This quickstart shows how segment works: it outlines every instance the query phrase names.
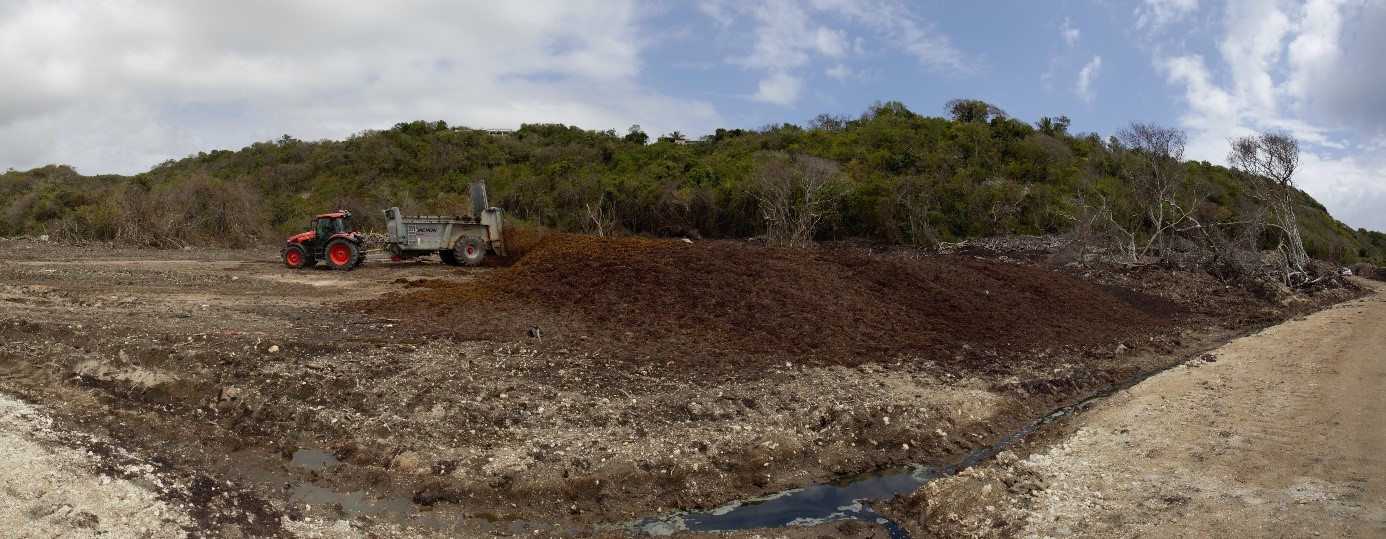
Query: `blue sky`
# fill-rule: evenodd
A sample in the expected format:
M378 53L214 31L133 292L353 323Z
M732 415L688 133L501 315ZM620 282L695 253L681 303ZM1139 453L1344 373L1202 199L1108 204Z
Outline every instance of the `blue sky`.
M637 123L653 136L678 131L694 138L720 128L753 128L785 122L803 125L821 113L856 116L876 101L898 100L919 114L942 115L944 103L953 98L982 98L1025 122L1062 114L1072 119L1071 131L1109 135L1133 120L1188 130L1187 158L1224 163L1228 137L1269 129L1286 130L1300 139L1304 151L1297 182L1350 226L1386 230L1386 49L1386 0L1148 0L1117 2L1104 0L960 2L887 0L703 1L545 0L500 2L428 0L382 2L310 0L0 0L0 69L7 81L0 93L0 167L22 170L50 163L72 164L85 174L141 172L165 160L292 135L301 139L339 138L420 118L482 128L512 128L528 122L554 122L620 132Z

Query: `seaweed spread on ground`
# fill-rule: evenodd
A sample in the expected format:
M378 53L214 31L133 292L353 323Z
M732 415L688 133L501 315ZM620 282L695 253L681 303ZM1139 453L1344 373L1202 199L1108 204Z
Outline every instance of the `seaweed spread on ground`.
M632 362L678 365L679 369L719 371L730 361L743 369L747 362L793 362L849 365L908 357L939 359L1090 349L1168 327L1183 311L1170 300L1107 287L1044 268L959 257L874 254L850 248L775 248L741 243L680 241L550 234L529 246L510 263L471 283L426 286L411 292L355 304L373 314L401 319L440 335L461 339L511 341L529 334L538 345L583 348Z

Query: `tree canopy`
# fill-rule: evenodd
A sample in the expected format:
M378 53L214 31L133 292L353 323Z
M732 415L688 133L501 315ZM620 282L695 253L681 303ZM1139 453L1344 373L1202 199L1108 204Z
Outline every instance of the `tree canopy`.
M1069 233L1087 211L1105 208L1142 246L1158 235L1181 233L1168 228L1172 218L1151 212L1137 171L1142 158L1158 171L1179 207L1178 216L1208 217L1219 223L1237 222L1263 206L1236 171L1204 162L1185 162L1175 148L1144 148L1138 139L1071 133L1065 116L1044 117L1033 124L1013 119L997 106L963 98L946 103L947 118L917 114L898 101L877 102L857 116L821 115L802 125L780 124L754 129L723 129L694 141L676 131L654 140L636 124L623 132L586 130L562 124L526 124L511 132L472 129L436 121L401 122L388 129L363 131L343 140L302 141L287 135L232 151L209 151L166 162L135 176L82 176L62 165L0 174L0 235L54 234L75 239L170 247L192 244L242 245L276 243L305 224L309 216L336 208L352 209L365 229L381 227L380 209L398 206L408 213L448 214L468 212L467 184L486 180L493 202L515 219L554 229L624 234L742 238L770 233L766 178L801 178L804 164L833 172L831 186L810 204L813 221L811 240L854 238L923 245L988 235ZM1381 234L1347 229L1310 197L1291 187L1307 252L1314 257L1344 262L1386 260ZM1206 241L1188 233L1179 242L1150 244L1156 249ZM1273 248L1274 237L1259 237L1260 248Z

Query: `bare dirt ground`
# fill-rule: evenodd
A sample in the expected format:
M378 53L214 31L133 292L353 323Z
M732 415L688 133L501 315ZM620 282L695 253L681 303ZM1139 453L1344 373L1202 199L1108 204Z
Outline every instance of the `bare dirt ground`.
M1014 454L931 485L896 505L917 532L960 536L1079 537L1386 537L1386 335L1381 322L1386 319L1386 286L1379 281L1359 281L1378 293L1249 335L1116 394L1066 425L1068 433L1023 459ZM1016 525L995 526L999 520Z
M1107 385L1186 361L1235 336L1358 294L1353 289L1331 288L1304 297L1227 286L1203 275L1148 268L1059 272L1035 266L1043 253L974 247L936 256L842 248L798 252L727 244L676 245L578 240L552 243L502 266L463 271L434 262L371 262L351 272L285 270L272 250L143 251L0 239L0 406L0 457L34 466L0 474L7 510L0 512L0 528L28 535L331 536L625 535L623 524L676 509L706 509L733 500L903 463L951 462L1006 435L1058 405L1074 402ZM885 536L880 526L854 522L770 532L770 536Z

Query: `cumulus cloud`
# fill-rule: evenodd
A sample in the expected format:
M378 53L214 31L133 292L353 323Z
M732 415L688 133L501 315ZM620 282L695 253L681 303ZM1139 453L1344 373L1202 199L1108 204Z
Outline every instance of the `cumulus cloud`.
M819 41L820 30L831 33L829 29L814 26L808 12L796 3L785 1L773 1L762 4L745 6L757 22L757 38L751 50L744 54L731 58L732 62L749 68L781 70L803 66L813 58L813 53L819 51L821 45Z
M1181 120L1185 126L1201 130L1211 130L1223 126L1235 126L1238 120L1239 103L1232 93L1216 84L1206 65L1203 57L1199 55L1188 55L1167 59L1161 66L1165 71L1170 82L1183 86L1185 90L1184 97L1188 110Z
M1366 228L1378 231L1386 231L1386 217L1382 210L1386 205L1386 189L1382 185L1382 174L1386 169L1386 155L1368 152L1354 155L1335 157L1312 152L1302 155L1297 182L1303 189L1311 189L1311 193L1328 207L1332 214L1353 228Z
M1093 59L1082 68L1079 73L1076 85L1076 92L1084 101L1089 102L1093 101L1096 93L1092 86L1099 73L1102 63L1101 56L1094 56Z
M1386 56L1381 53L1386 50L1386 2L1346 2L1314 1L1305 6L1305 30L1290 46L1291 65L1296 72L1291 88L1304 101L1310 112L1317 114L1332 125L1357 130L1372 136L1386 135Z
M1282 60L1286 37L1293 28L1288 15L1280 10L1275 3L1262 1L1230 2L1226 16L1227 32L1219 47L1231 73L1237 92L1242 98L1245 106L1255 108L1254 114L1265 116L1273 114L1278 104L1276 83L1273 79L1272 69Z
M0 11L0 70L12 81L0 95L0 159L17 169L53 162L72 163L85 173L137 172L162 160L212 148L234 148L287 133L303 138L338 137L411 119L446 119L449 123L490 127L517 127L520 122L564 122L596 130L639 123L657 131L717 126L721 119L708 103L654 93L638 83L646 37L640 34L641 8L633 1L598 0L497 3L409 0L387 3L328 4L315 1L250 0L235 3L140 0L95 0L79 3L32 1L8 2Z
M1288 132L1300 141L1303 153L1297 184L1326 205L1336 217L1354 226L1386 230L1386 213L1379 210L1386 199L1386 162L1376 156L1371 140L1386 132L1386 101L1379 90L1386 85L1386 66L1378 52L1386 49L1386 4L1373 0L1312 0L1299 8L1264 0L1231 0L1224 10L1215 58L1193 53L1161 58L1158 51L1180 47L1155 47L1155 62L1168 82L1183 89L1184 112L1179 123L1189 131L1189 158L1224 163L1230 137L1271 130ZM1154 19L1137 16L1136 26L1149 26ZM1187 34L1173 31L1171 40L1184 41ZM1161 24L1171 24L1178 16L1161 18Z
M752 96L753 100L779 105L787 106L792 104L797 100L802 84L802 80L795 76L781 72L775 72L767 76L760 81L757 93Z
M731 55L728 62L761 73L758 89L751 99L788 106L800 97L799 88L812 71L820 71L830 77L841 80L854 71L850 61L881 49L897 51L911 57L927 72L966 76L976 73L976 61L954 48L947 37L912 12L907 5L897 0L817 0L810 2L779 0L755 3L724 0L701 6L701 11L722 27L739 30L728 35L747 34L757 36L747 50ZM748 21L754 26L748 30L740 30Z

